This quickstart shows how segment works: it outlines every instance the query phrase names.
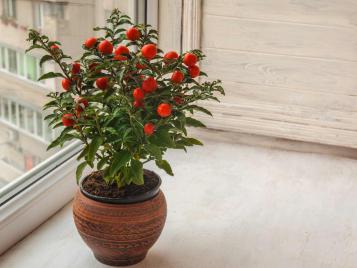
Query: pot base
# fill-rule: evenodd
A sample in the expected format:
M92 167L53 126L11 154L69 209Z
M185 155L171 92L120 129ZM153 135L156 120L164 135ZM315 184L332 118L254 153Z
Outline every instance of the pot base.
M146 253L144 254L135 256L131 256L124 259L125 258L120 259L108 258L100 256L98 256L94 254L95 258L100 262L106 265L113 266L127 266L136 264L140 262L145 259L146 255Z

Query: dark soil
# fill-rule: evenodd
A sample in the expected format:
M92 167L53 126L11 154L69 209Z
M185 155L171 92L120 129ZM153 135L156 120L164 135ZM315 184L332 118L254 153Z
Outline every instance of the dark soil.
M136 196L147 192L153 189L157 186L159 182L159 178L157 176L154 172L148 170L144 170L144 185L139 185L131 184L126 186L122 188L118 188L117 184L108 184L103 180L102 171L97 171L92 173L82 182L82 186L85 191L93 195L102 197L115 198L123 198L129 196Z

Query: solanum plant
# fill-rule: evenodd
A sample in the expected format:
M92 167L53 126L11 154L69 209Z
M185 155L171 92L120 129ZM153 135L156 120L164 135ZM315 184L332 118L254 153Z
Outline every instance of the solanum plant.
M153 159L158 167L173 175L170 165L163 157L168 148L187 150L186 146L203 145L199 140L187 136L186 126L203 127L205 125L191 116L197 111L212 115L207 109L197 105L198 100L218 100L213 93L225 93L219 81L201 82L195 80L200 76L206 76L196 64L205 57L200 50L193 50L180 55L173 51L164 54L156 45L158 37L157 31L150 26L141 24L133 25L129 17L123 14L118 10L114 10L107 21L107 26L94 28L95 31L104 31L104 36L99 38L88 38L83 45L84 52L79 60L74 61L62 51L60 42L50 41L48 37L30 29L28 41L32 42L28 50L42 49L45 53L40 62L52 61L56 63L62 72L50 72L41 76L39 80L54 78L62 79L63 92L52 92L47 95L51 99L43 108L52 111L45 119L50 120L49 125L54 128L65 126L60 135L47 148L62 146L66 142L76 139L80 140L84 145L78 158L81 162L77 169L77 181L81 175L87 165L98 170L102 170L104 179L108 183L115 183L120 187L133 183L140 185L144 183L143 172L143 165Z

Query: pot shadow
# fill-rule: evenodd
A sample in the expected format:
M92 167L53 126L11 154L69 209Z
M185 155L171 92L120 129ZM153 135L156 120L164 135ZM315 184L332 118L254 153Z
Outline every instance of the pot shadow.
M174 264L170 263L170 260L161 253L161 254L157 252L150 252L149 250L149 252L145 259L141 262L135 265L128 267L143 268L147 268L151 267L160 268L173 268L175 267Z

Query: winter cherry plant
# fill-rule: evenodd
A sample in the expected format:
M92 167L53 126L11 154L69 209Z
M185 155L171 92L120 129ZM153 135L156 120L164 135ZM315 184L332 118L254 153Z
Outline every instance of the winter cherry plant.
M203 145L199 140L187 136L186 126L205 127L203 123L191 117L196 110L211 115L209 111L197 104L198 100L219 100L214 96L215 92L225 94L219 80L200 83L197 78L205 75L196 64L204 57L201 51L195 50L180 55L173 51L164 54L157 46L157 32L148 25L133 25L129 17L123 14L118 10L114 10L107 22L107 26L94 28L95 31L104 31L104 37L87 39L83 45L84 53L78 61L70 62L72 58L64 54L58 41L50 41L48 37L30 29L28 41L32 42L28 50L41 49L46 52L40 62L53 61L61 68L61 73L51 72L44 74L39 80L59 77L62 81L63 92L52 92L47 95L51 99L44 107L52 112L46 118L52 128L65 127L59 136L50 144L48 149L62 145L66 142L75 139L81 140L84 146L77 160L81 160L76 173L78 181L86 165L103 171L106 183L115 183L120 187L133 183L140 185L144 183L143 172L143 165L153 159L158 167L173 175L170 164L162 158L168 148L187 150L186 146Z

